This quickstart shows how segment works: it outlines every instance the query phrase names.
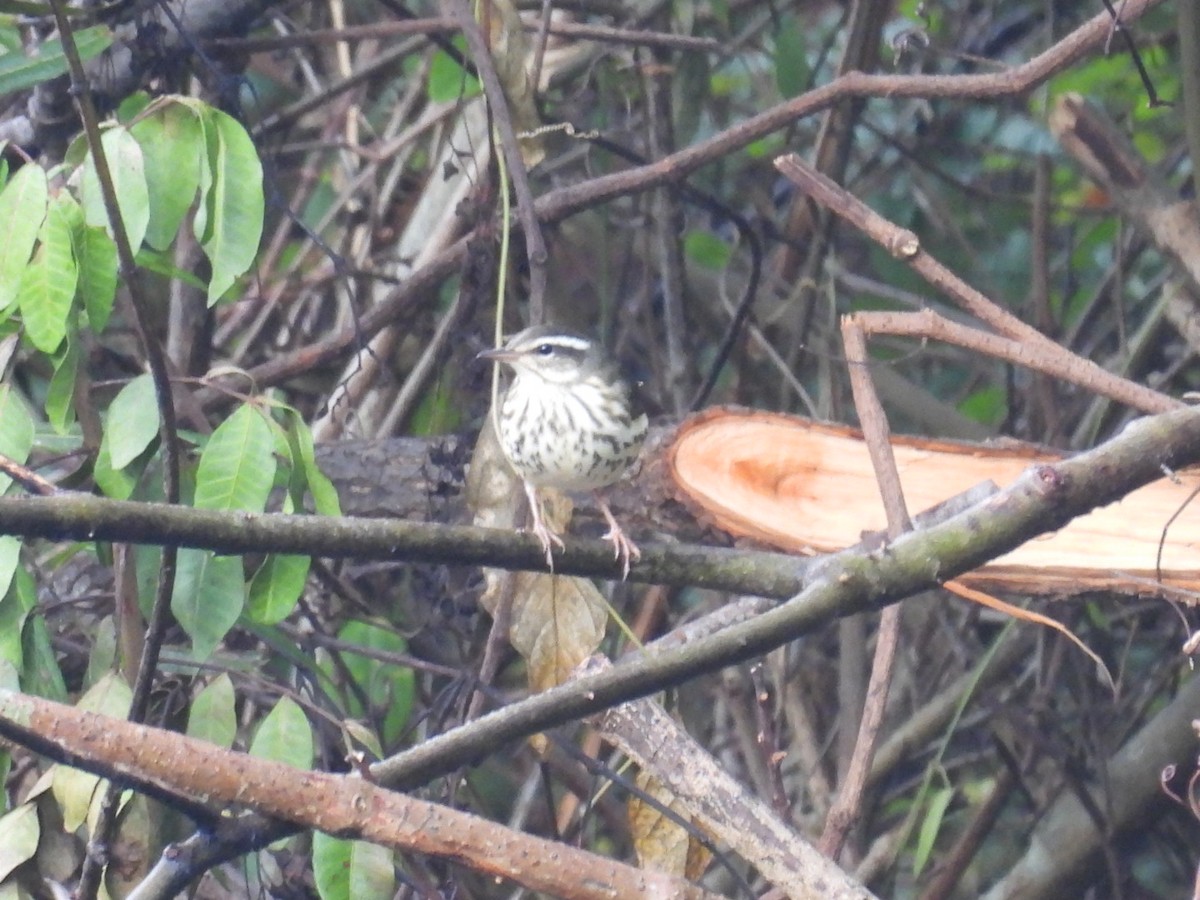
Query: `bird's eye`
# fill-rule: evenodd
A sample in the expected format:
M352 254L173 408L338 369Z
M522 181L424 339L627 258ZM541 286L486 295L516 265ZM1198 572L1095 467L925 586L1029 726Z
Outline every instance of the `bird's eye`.
M538 346L535 352L539 355L545 357L552 355L554 351L553 344L545 343Z

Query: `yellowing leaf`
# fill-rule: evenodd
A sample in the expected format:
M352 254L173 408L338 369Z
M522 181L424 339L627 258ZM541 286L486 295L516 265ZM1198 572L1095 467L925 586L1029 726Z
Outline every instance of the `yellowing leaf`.
M35 805L26 803L0 817L0 881L5 880L15 868L30 859L36 851L40 834L40 828Z
M576 667L593 653L603 639L608 612L606 604L594 584L588 579L528 572L515 574L517 580L510 631L511 644L527 661L530 687L539 692L564 682Z
M98 776L63 765L55 766L51 789L62 811L65 832L74 832L87 821L89 811L97 795L101 780ZM124 718L128 712L131 695L129 687L119 677L110 674L99 681L81 697L77 705L81 709L116 718Z
M641 867L692 880L699 879L711 860L711 853L682 826L636 795L629 800L628 814L634 846ZM635 779L637 786L646 794L677 814L685 821L692 821L682 806L660 782L645 773L640 772Z

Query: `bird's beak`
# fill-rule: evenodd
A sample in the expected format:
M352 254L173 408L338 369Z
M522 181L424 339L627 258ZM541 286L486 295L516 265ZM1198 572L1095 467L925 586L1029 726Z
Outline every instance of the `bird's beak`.
M509 363L518 358L520 354L516 352L502 348L493 348L482 351L478 353L476 358L493 362Z

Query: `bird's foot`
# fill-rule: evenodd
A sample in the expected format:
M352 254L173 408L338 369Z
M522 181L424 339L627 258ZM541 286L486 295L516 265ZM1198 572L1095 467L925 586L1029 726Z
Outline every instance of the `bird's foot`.
M544 550L547 564L552 573L554 569L552 551L553 546L557 546L561 550L565 549L564 541L558 534L548 528L539 516L530 529L531 533L539 540Z
M623 580L627 579L632 562L641 559L641 552L637 545L623 531L612 512L607 503L597 494L596 499L610 529L601 538L612 542L614 547L614 558L622 562Z
M632 562L641 559L641 552L637 545L618 527L602 535L603 539L613 542L614 548L614 558L622 562L623 580L627 579Z
M554 570L552 549L555 544L561 550L565 549L565 545L561 537L545 524L541 501L536 488L527 480L523 484L529 503L531 522L529 530L539 541L543 548L547 565L552 574Z

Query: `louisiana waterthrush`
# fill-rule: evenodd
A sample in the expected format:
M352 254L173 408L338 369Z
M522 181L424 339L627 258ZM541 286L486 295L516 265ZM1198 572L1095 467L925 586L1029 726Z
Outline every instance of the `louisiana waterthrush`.
M616 362L596 341L576 332L552 326L533 326L515 335L501 348L484 351L478 357L510 366L514 375L495 412L495 428L505 457L523 482L531 509L532 531L544 547L548 564L552 567L552 544L564 547L560 536L546 526L537 489L548 486L567 491L591 490L610 528L603 538L610 541L627 577L631 560L641 557L637 546L624 533L598 489L616 482L637 459L647 432L647 417L630 382L623 377Z

